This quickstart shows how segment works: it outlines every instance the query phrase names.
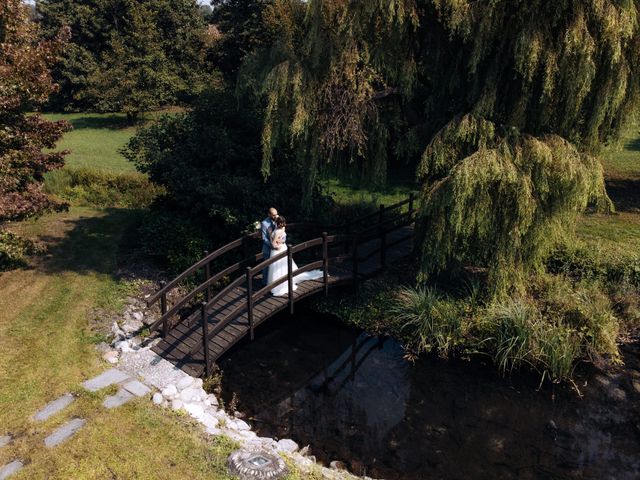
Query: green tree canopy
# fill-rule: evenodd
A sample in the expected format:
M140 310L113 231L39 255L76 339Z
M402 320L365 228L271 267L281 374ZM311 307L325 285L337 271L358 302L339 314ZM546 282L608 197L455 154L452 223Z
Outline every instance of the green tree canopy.
M0 6L0 222L25 218L59 206L42 192L43 173L63 166L65 152L51 152L68 126L65 122L50 122L38 115L27 114L34 108L45 102L56 86L50 75L50 68L68 37L68 32L63 30L52 41L39 41L37 27L29 18L29 11L21 0L4 0Z
M490 268L493 273L523 272L536 266L550 239L559 236L591 199L606 206L601 166L592 157L603 142L616 136L638 104L640 84L640 37L637 0L585 0L484 2L468 0L385 0L366 2L351 0L275 0L264 15L275 34L269 49L253 56L245 66L249 86L257 76L258 88L267 103L263 135L263 170L266 175L277 160L272 154L277 144L294 144L312 179L327 162L355 162L373 184L383 182L388 162L408 161L419 165L423 189L420 251L425 275L461 260ZM497 289L510 283L493 275Z
M215 73L207 59L207 52L213 43L195 0L41 0L39 7L44 31L50 35L65 24L71 27L72 43L55 75L63 87L53 106L69 108L83 108L101 111L122 111L133 117L144 110L190 98L213 81Z

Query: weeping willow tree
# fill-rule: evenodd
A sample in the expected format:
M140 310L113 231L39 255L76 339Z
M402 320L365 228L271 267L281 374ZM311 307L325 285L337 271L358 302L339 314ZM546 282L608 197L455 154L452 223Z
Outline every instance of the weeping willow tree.
M251 60L245 66L266 103L263 137L263 171L267 176L276 146L284 144L294 147L310 181L327 163L354 162L373 185L384 181L387 164L408 159L416 162L423 190L418 244L424 277L462 261L488 268L495 291L504 291L537 266L554 240L567 233L576 217L589 203L606 208L609 204L604 190L602 169L596 158L601 144L617 135L638 105L640 82L639 0L508 0L381 0L364 2L356 0L275 0L266 11L265 22L273 32L271 48Z

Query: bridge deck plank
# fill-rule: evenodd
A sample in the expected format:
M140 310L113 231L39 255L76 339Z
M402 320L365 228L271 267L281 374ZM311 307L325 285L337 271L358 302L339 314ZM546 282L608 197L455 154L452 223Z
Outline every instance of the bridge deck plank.
M197 309L182 322L176 325L153 347L153 351L174 364L190 375L201 376L204 370L204 354L201 348L192 355L190 351L202 345L202 328L200 318L201 312ZM245 308L240 310L239 314L210 341L208 348L211 361L215 361L245 336L249 332L248 313ZM245 302L247 293L245 285L232 290L208 309L207 316L210 331L223 319ZM288 296L276 297L267 294L254 302L253 316L255 329L276 313L288 307L289 301ZM339 263L335 262L329 266L329 285L341 284L351 281L352 269L350 260L345 260ZM323 279L300 282L294 293L294 302L309 295L324 290ZM387 251L387 262L391 264L410 253L412 241L408 240L395 246ZM380 270L380 255L374 255L359 265L359 276L367 277ZM375 239L362 246L358 252L361 258L379 247L380 241ZM393 242L407 235L409 229L405 228L388 235L388 242ZM254 278L253 292L259 291L262 287L260 278Z

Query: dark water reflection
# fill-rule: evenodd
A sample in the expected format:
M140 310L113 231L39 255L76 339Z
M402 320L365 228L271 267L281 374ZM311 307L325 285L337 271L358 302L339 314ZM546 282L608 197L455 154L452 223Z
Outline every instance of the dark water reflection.
M280 318L263 328L254 342L242 344L221 361L223 372L223 395L227 402L236 394L241 410L261 435L295 439L301 445L311 444L312 453L326 463L341 459L354 473L389 479L640 479L640 364L638 347L626 347L625 352L626 369L622 374L608 375L584 369L577 377L584 396L583 400L563 388L536 390L537 378L519 375L517 379L505 379L497 375L494 368L478 362L447 362L432 358L422 358L414 364L404 361L402 348L391 339L372 337L344 327L328 318L297 314L294 319Z

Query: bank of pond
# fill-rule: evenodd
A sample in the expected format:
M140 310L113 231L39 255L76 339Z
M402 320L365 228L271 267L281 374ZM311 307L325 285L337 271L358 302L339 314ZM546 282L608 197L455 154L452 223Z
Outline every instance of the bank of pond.
M415 480L428 478L521 479L565 478L630 480L640 477L640 345L628 344L621 349L625 366L614 371L603 372L588 364L579 365L573 378L581 394L568 384L541 384L538 376L528 372L514 372L508 377L501 376L489 360L445 360L426 354L411 362L405 358L405 350L393 338L369 335L357 329L346 326L332 317L301 310L293 316L279 315L259 330L255 341L242 343L221 359L223 400L242 413L260 435L293 439L301 445L310 445L311 453L327 465L334 460L340 461L354 474L389 479Z

